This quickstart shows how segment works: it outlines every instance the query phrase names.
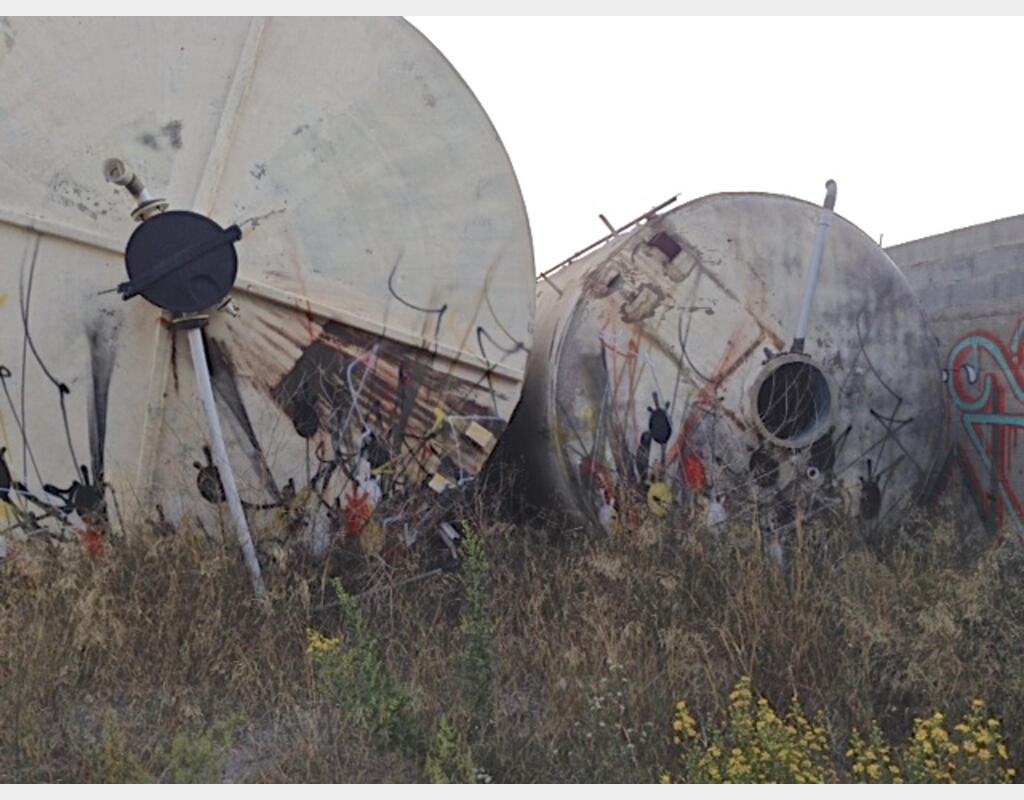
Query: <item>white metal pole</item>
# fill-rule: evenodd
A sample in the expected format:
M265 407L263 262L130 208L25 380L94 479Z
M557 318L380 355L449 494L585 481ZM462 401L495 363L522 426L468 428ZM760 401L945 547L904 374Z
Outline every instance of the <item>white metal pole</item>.
M238 540L242 550L244 560L250 573L256 596L261 599L265 593L261 571L227 453L213 394L208 366L200 327L194 327L188 330L189 345L198 389L211 434L213 459L218 471L235 527Z
M791 352L802 353L804 349L804 344L808 329L812 305L815 295L829 227L831 222L838 187L833 179L826 182L826 198L819 219L815 243L807 286Z

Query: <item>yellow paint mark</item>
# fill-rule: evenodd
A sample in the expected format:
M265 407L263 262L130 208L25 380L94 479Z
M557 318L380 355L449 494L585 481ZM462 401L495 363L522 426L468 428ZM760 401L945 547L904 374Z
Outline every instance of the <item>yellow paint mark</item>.
M672 503L672 496L671 491L665 483L661 482L655 482L650 485L647 496L648 507L652 514L658 517L662 517L666 516Z
M7 301L7 294L5 293L0 293L0 308L3 308Z
M428 484L429 488L439 494L454 484L439 473L434 475Z
M449 421L448 415L440 407L436 407L433 409L434 417L434 423L425 436L429 437L434 435L439 432L444 425Z

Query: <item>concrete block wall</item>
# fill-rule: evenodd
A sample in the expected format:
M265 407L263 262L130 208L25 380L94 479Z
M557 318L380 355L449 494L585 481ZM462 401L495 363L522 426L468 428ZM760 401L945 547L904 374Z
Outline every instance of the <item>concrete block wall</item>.
M984 526L997 540L1010 539L1024 544L1024 298L1024 214L887 248L887 253L906 275L925 311L939 346L942 371L938 377L949 408L947 475L951 489L958 484L976 506Z

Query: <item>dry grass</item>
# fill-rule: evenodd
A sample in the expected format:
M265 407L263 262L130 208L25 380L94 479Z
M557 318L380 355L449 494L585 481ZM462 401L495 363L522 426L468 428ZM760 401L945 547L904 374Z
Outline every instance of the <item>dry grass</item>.
M675 702L684 698L699 719L724 711L729 692L743 674L780 709L796 694L809 714L824 712L832 740L845 745L854 726L865 730L873 718L894 738L911 732L914 719L938 709L959 715L975 697L985 697L1012 744L1024 735L1024 556L1012 548L967 547L971 534L939 508L891 533L884 553L867 546L855 529L801 530L784 569L761 552L756 532L733 530L720 536L653 528L596 538L538 523L510 525L486 516L487 499L458 512L480 534L489 571L474 591L465 585L466 570L410 582L434 564L427 546L392 566L370 561L346 577L360 591L355 606L375 639L371 649L395 696L407 700L422 735L399 746L366 723L352 700L344 709L324 687L322 666L306 652L308 627L339 639L338 652L367 661L333 601L321 566L297 562L266 574L271 602L264 609L250 601L250 585L230 538L220 548L190 529L163 536L147 532L111 544L107 556L96 560L73 546L24 549L3 564L0 580L0 781L188 780L295 781L424 781L429 753L435 778L441 751L496 781L654 781L674 759L671 728ZM434 737L444 717L456 733L441 749ZM466 623L473 602L489 616L481 626Z

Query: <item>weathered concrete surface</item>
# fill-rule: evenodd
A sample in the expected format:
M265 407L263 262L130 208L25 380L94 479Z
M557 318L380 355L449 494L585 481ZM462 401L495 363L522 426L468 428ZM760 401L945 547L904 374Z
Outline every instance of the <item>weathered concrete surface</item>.
M861 520L866 536L882 529L916 497L938 454L945 412L934 382L940 366L933 339L908 284L885 253L861 231L838 215L832 221L803 356L789 353L802 305L820 208L792 198L762 194L723 194L699 199L659 215L555 273L538 285L538 317L522 400L503 441L503 456L522 461L532 497L603 525L632 530L646 517L667 518L676 529L714 528L727 519L750 521L783 537L799 515L833 514Z
M1024 341L1024 215L949 232L888 248L887 253L904 272L926 312L942 356L941 379L950 413L946 440L947 460L944 475L962 485L977 507L985 528L999 539L1009 536L1024 543L1024 446L1020 434L1024 429L1024 372L1022 368L1022 345Z

